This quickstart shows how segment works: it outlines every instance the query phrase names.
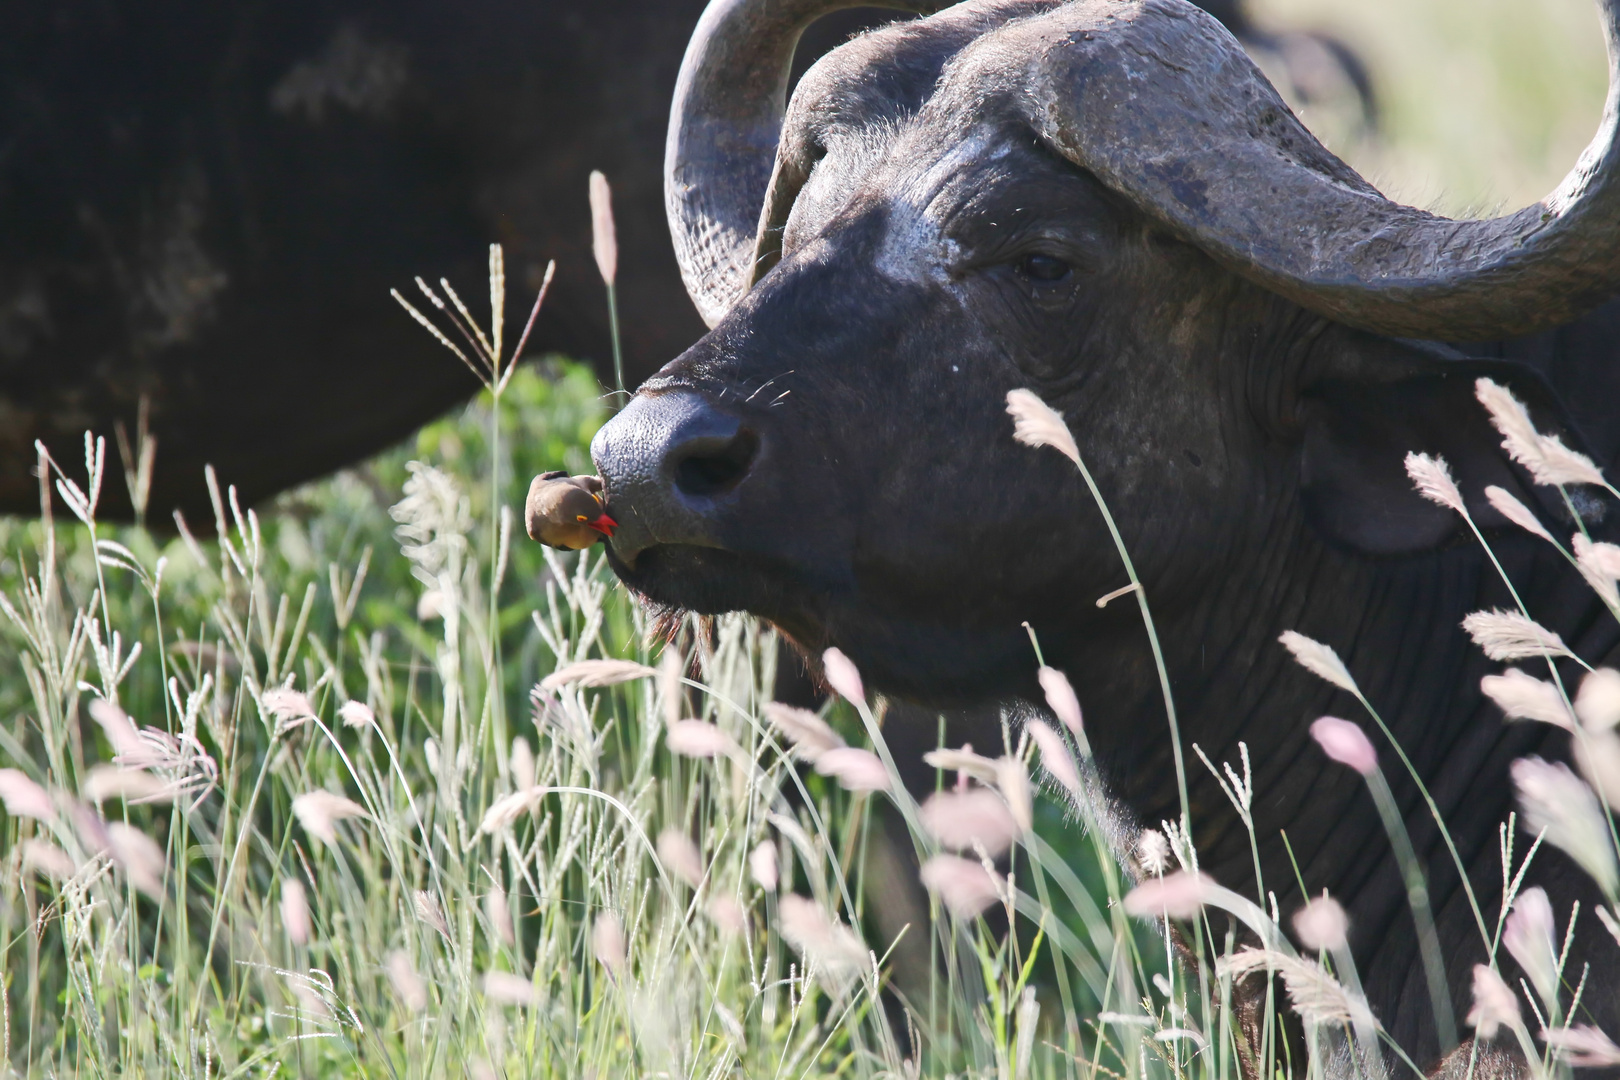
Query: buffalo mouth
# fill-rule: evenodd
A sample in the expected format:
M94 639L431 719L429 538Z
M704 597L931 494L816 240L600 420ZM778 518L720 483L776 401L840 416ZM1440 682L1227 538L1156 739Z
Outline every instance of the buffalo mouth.
M606 547L610 566L624 584L651 606L664 612L691 612L709 616L744 610L777 625L807 647L820 646L826 639L823 616L812 592L771 562L719 548L686 544L660 544L639 551L631 564L620 558L611 543Z
M947 709L1026 696L1035 688L1027 635L1021 626L975 626L916 620L897 613L874 610L857 591L809 583L806 577L772 560L720 548L680 544L655 545L637 553L632 567L619 558L609 543L608 562L624 584L641 599L666 626L683 611L710 616L743 610L769 623L805 654L814 657L834 645L853 658L871 689L918 703Z

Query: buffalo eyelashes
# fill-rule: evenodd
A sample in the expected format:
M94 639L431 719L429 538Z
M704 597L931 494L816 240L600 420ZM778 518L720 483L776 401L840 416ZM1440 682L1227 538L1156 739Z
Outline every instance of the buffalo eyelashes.
M1025 278L1038 282L1056 282L1067 278L1071 271L1070 265L1058 257L1042 254L1032 254L1024 257L1016 264L1018 273Z

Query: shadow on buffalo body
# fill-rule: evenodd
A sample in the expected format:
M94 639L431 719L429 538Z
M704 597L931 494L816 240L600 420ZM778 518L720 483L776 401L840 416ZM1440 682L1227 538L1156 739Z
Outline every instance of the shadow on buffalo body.
M1284 918L1325 888L1350 909L1350 943L1375 1015L1416 1060L1431 1066L1459 1047L1473 964L1486 958L1471 905L1492 913L1503 896L1497 832L1514 806L1509 766L1524 755L1568 756L1568 735L1545 725L1506 725L1477 687L1498 670L1460 632L1464 615L1517 604L1456 513L1413 492L1404 462L1410 451L1444 458L1469 512L1532 610L1590 664L1620 650L1620 628L1558 550L1508 523L1498 488L1554 536L1576 531L1568 504L1509 457L1476 397L1487 380L1524 402L1532 423L1610 464L1620 451L1620 339L1606 335L1620 272L1620 133L1605 127L1566 186L1541 204L1496 219L1456 222L1391 203L1311 137L1217 22L1180 0L973 0L850 42L811 67L781 110L792 33L772 4L737 2L705 25L689 55L671 125L672 225L687 284L713 330L651 379L591 446L618 532L608 554L621 579L656 608L757 613L814 656L835 645L857 664L868 686L916 710L944 710L967 730L1041 699L1025 624L1080 693L1104 802L1125 846L1136 827L1181 818L1184 781L1202 870L1256 899L1274 891ZM1290 629L1333 644L1412 765L1386 771L1421 861L1447 967L1433 1009L1404 881L1360 776L1324 758L1306 732L1322 714L1361 715L1357 700L1296 666L1277 638ZM1030 388L1064 417L1112 521L1065 456L1014 443L1007 395ZM1218 782L1172 742L1159 680L1161 659L1183 739L1219 762L1254 759L1253 834ZM1574 938L1593 965L1586 1001L1600 1027L1620 1031L1620 967L1585 923ZM1597 886L1554 852L1528 871L1559 912L1603 902ZM1151 604L1157 643L1150 646L1137 606L1096 603L1125 584L1114 527ZM933 726L912 722L885 731L897 760L915 761L937 738ZM1615 538L1614 506L1594 498L1585 519L1596 540ZM1439 341L1495 341L1552 331L1551 343L1456 350ZM1450 832L1442 838L1423 795L1429 793Z
M59 461L76 461L85 429L110 437L118 421L132 429L143 400L159 446L150 499L154 521L175 507L206 516L205 463L249 503L378 451L467 396L476 384L393 308L387 294L419 274L475 285L489 240L505 244L514 293L532 292L548 259L558 260L556 286L534 332L534 351L607 358L607 310L591 259L586 175L601 168L614 183L626 365L633 384L702 333L670 253L660 170L668 105L685 42L704 7L702 0L639 0L609 5L572 0L379 3L374 0L301 0L273 5L24 0L9 7L0 73L0 512L37 511L34 440L44 440ZM895 12L858 8L818 21L798 51L795 72L855 31L895 18ZM126 492L109 485L102 510L109 517L129 513Z

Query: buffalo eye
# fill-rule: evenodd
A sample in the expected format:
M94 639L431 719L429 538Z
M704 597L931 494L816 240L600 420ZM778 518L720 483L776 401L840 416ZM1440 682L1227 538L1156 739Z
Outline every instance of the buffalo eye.
M1061 281L1069 275L1071 268L1067 262L1054 256L1042 254L1032 254L1024 257L1016 264L1019 274L1033 281L1046 283Z

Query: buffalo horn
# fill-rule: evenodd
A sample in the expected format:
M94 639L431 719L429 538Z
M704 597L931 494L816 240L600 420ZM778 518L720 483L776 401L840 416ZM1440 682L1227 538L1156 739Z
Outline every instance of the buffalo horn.
M702 318L712 328L749 287L759 219L776 154L792 58L801 33L819 17L844 8L880 6L924 13L950 6L948 0L710 0L684 56L675 91L665 155L665 204L683 280Z
M1178 234L1240 274L1333 320L1392 336L1469 341L1530 333L1565 323L1620 290L1620 0L1600 0L1610 69L1609 91L1599 132L1558 188L1535 205L1489 220L1452 220L1389 201L1335 157L1304 128L1223 27L1184 0L1079 0L1045 16L1006 28L982 60L992 81L1010 54L1033 58L1016 105L1048 143Z

